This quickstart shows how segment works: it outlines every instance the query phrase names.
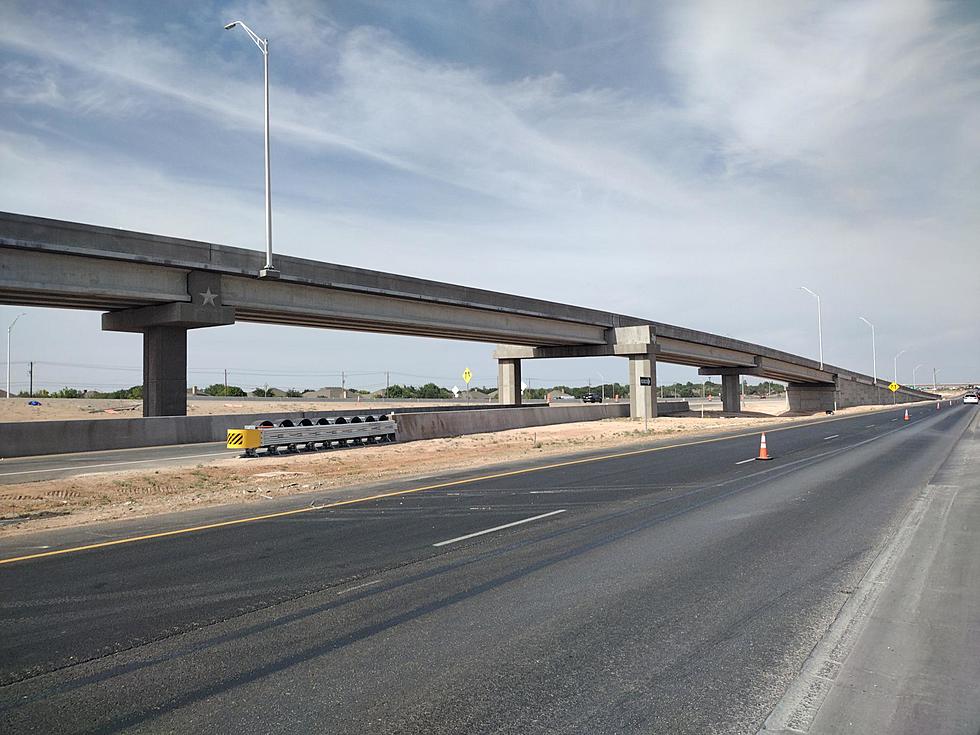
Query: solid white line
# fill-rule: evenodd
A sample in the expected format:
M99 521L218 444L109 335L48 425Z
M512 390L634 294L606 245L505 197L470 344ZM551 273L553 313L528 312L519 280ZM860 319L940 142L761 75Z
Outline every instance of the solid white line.
M502 525L483 530L459 537L443 541L433 544L434 547L439 547L475 537L537 520L558 514L566 512L566 509L562 509Z
M832 435L824 438L824 440L828 440L836 438L837 438L841 435Z
M33 474L41 474L51 472L55 472L117 466L151 462L201 458L204 457L228 456L227 452L190 455L175 457L168 457L140 460L133 460L108 463L85 465L78 465L70 467L52 468L35 470L0 473L0 477Z
M737 462L734 464L739 465L744 464L749 462L753 462L757 459L754 457L748 459Z

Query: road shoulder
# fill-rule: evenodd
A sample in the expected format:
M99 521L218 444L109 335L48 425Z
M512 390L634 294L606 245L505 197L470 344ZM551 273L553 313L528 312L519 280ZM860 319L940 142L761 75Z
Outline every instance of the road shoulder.
M980 724L980 702L976 685L980 676L980 532L980 416L976 415L931 483L924 488L887 546L882 550L804 666L802 672L769 716L761 732L818 734L879 732L900 733L976 733Z

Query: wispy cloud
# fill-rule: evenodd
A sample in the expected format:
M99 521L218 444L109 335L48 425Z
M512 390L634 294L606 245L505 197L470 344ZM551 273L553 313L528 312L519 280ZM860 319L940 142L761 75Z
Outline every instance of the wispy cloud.
M261 59L246 37L220 30L223 22L240 16L271 40L276 230L279 250L610 308L810 351L812 338L799 325L811 306L792 294L801 276L827 291L829 350L837 362L863 359L865 335L852 312L878 311L884 335L940 343L932 324L957 341L979 305L975 287L977 210L973 200L980 177L980 27L951 13L950 5L917 0L791 3L686 2L661 9L640 5L487 3L403 6L386 14L369 4L335 6L305 0L220 7L203 3L171 18L124 5L111 12L88 7L12 4L0 11L0 101L10 113L0 125L0 197L4 208L261 247L256 206L260 193ZM893 291L890 285L922 281L923 264L963 264L932 285ZM885 290L866 287L872 273Z

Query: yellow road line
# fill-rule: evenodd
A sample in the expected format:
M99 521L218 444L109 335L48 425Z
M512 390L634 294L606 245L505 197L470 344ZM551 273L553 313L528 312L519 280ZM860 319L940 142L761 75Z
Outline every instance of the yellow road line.
M683 447L699 445L759 435L761 428L757 431L709 438L687 442L602 455L501 472L396 491L337 501L325 504L237 519L130 537L9 558L0 559L0 565L84 551L185 534L284 517L404 495L428 491L576 465L634 456ZM791 425L765 430L769 434L781 431L854 418L847 416Z

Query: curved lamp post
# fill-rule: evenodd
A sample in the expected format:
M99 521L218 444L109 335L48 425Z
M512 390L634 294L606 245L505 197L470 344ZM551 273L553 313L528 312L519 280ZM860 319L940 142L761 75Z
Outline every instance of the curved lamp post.
M823 358L822 330L821 300L819 295L805 286L800 286L801 290L805 291L816 298L817 302L818 330L819 352L820 369L823 370L824 365Z
M255 33L241 20L235 20L223 26L227 31L239 27L249 36L262 53L264 65L264 147L265 169L265 204L266 226L266 263L264 268L260 270L259 276L263 278L279 278L279 272L272 263L272 223L271 200L270 167L269 83L269 45L267 39L262 39Z

